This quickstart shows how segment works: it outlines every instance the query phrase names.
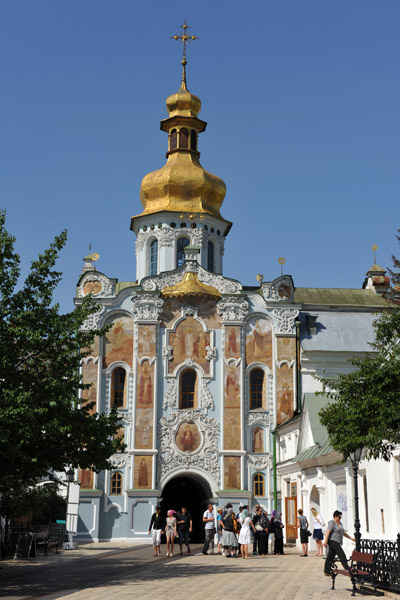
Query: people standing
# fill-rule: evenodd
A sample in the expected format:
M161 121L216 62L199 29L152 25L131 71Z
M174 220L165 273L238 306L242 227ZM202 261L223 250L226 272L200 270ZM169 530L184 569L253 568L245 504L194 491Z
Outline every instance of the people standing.
M255 532L256 530L247 509L244 509L242 513L241 520L241 528L239 536L239 542L241 545L241 554L243 559L249 559L248 551L248 547L251 542L251 528Z
M175 511L173 510L168 510L167 514L165 532L167 544L167 552L166 556L173 557L174 547L174 541L177 536L176 518L174 517Z
M208 550L210 546L210 548L212 555L214 552L214 547L215 525L215 520L213 512L213 504L209 503L206 510L203 515L203 521L205 529L205 539L202 552L204 555L208 554Z
M149 526L148 534L152 533L152 537L154 552L154 556L159 556L160 554L161 536L164 525L164 521L161 515L161 506L156 506L155 514L153 512Z
M232 505L228 503L227 510L225 516L221 519L221 523L223 530L222 544L224 548L226 558L235 556L238 543L235 533L235 520Z
M267 512L261 509L261 514L258 518L254 516L253 523L256 529L259 533L259 553L262 557L268 554L268 548L269 532L270 522L268 518ZM256 518L258 519L256 523Z
M299 556L304 557L308 557L308 526L309 526L307 518L303 514L303 509L299 509L298 512L298 520L297 518L298 523L297 528L300 529L300 541L302 545L303 553Z
M276 512L273 522L274 540L274 554L277 555L277 554L282 555L284 554L283 543L283 531L284 525L282 521L282 517L281 513Z
M322 528L325 524L321 514L319 514L317 510L313 507L311 511L313 518L313 539L315 540L317 549L316 556L323 556L323 542L322 544L323 537Z
M260 536L263 529L262 525L259 522L263 512L262 508L258 505L256 505L255 511L253 515L252 521L255 528L253 540L253 555L261 554L260 545Z
M186 546L188 555L191 553L189 542L190 534L192 531L192 518L190 514L187 509L185 505L178 514L177 519L177 525L179 541L180 549L180 556L182 556L183 544L184 542Z
M217 541L218 539L217 550L218 554L220 555L224 553L222 549L222 541L223 529L221 524L221 520L223 512L223 508L219 507L217 510L218 515L217 516Z
M330 576L330 569L336 555L338 556L344 569L348 570L349 567L347 562L347 558L342 548L343 540L343 536L355 542L355 538L351 537L345 530L341 522L342 513L336 509L333 514L333 520L329 521L324 541L324 548L328 547L328 551L324 566L324 576Z

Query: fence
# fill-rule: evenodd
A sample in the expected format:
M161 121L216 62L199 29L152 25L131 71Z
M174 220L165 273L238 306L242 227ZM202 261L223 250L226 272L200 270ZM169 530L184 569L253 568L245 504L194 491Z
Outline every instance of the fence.
M396 541L361 539L361 551L376 554L377 556L377 571L378 586L382 588L395 591L400 593L400 532Z
M64 524L50 523L42 524L44 523L27 523L23 525L9 527L8 532L7 540L5 540L6 554L9 555L13 555L17 546L18 538L20 534L29 533L35 533L44 531L48 533L48 537L51 542L59 542L60 548L65 540L66 531Z

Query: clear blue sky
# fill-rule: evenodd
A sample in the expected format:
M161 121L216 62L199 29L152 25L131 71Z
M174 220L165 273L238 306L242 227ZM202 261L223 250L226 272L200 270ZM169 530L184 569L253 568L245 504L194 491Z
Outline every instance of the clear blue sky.
M224 273L252 286L261 272L268 281L279 275L278 256L286 257L285 272L292 274L297 287L360 287L373 261L372 244L378 244L377 263L387 268L392 253L400 254L395 235L399 227L400 87L400 2L396 0L212 0L193 1L75 0L2 0L0 4L0 206L7 208L7 227L16 236L25 269L38 252L48 246L55 234L67 227L69 238L58 265L65 274L56 294L63 310L71 310L75 287L89 243L100 256L97 269L122 281L135 280L134 234L129 230L130 217L141 212L139 190L143 175L165 164L166 134L159 130L159 121L166 117L165 98L179 88L181 45L170 39L185 19L199 38L188 50L188 88L202 99L201 118L209 123L199 142L203 167L226 180L227 193L221 214L234 223L226 244Z

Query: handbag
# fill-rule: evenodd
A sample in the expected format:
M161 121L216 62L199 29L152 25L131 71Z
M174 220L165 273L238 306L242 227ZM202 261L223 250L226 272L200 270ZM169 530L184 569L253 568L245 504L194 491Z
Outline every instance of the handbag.
M264 532L264 529L260 523L258 521L255 526L256 531L262 532L263 530Z
M312 534L311 531L307 530L307 534L309 538Z

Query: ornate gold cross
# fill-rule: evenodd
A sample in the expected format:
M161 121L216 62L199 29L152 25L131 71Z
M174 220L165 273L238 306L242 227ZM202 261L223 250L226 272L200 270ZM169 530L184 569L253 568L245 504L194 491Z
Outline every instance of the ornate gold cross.
M171 36L171 40L172 39L179 41L183 43L183 57L181 63L183 67L182 74L181 89L187 90L186 83L186 67L187 63L186 56L186 48L187 44L198 39L198 36L192 35L193 36L188 35L188 30L190 27L186 24L186 19L181 27L182 31L183 30L181 35L177 35Z

